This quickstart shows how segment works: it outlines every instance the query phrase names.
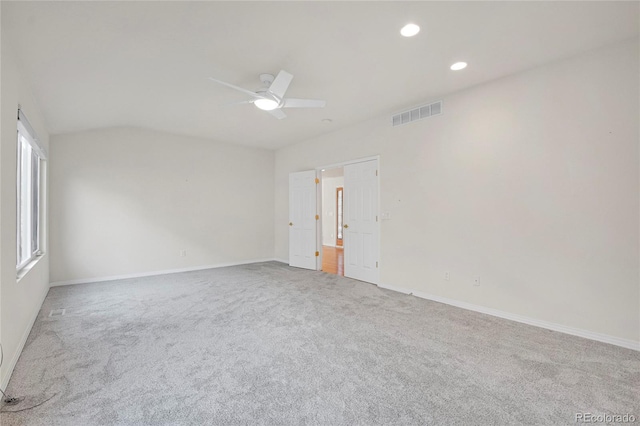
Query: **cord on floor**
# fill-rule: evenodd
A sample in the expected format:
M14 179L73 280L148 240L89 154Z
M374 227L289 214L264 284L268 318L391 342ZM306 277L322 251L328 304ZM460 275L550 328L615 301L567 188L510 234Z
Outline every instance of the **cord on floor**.
M55 396L58 394L55 394L41 402L32 406L16 410L8 410L2 409L1 408L0 413L15 413L29 410L37 407L44 404L45 403L50 400Z
M0 391L5 398L1 401L4 403L4 407L9 406L15 406L21 402L22 402L23 398L17 398L7 395L0 387ZM58 394L54 394L40 403L24 408L16 410L12 410L0 409L0 413L15 413L29 410L37 407L45 403ZM2 345L0 342L0 368L2 365L4 357L3 352Z

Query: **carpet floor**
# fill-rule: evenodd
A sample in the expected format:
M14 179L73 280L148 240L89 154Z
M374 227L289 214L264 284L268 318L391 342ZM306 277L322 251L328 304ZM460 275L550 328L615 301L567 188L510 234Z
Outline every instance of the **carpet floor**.
M28 425L402 425L455 424L463 425L576 424L576 413L609 414L633 414L640 422L640 353L634 351L496 318L405 295L339 276L291 268L276 261L249 265L56 288L50 290L9 383L8 393L25 398L19 405L2 407L1 426ZM64 316L48 316L53 309L66 309ZM28 411L13 411L47 401Z

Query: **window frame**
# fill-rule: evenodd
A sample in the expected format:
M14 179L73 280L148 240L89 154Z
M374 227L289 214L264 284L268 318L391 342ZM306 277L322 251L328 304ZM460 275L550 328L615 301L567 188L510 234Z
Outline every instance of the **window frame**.
M43 193L45 164L46 160L46 153L39 144L35 133L24 115L18 110L16 153L16 190L16 267L18 274L25 269L44 253L43 247L42 228L44 224L42 216L44 212L44 200Z

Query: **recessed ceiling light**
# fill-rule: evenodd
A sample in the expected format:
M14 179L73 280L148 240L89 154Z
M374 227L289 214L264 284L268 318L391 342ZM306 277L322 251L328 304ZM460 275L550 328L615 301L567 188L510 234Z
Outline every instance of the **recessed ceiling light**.
M332 119L326 118L325 118L321 120L321 122L327 124L332 122Z
M405 37L410 37L414 36L419 33L420 29L421 28L417 25L412 23L409 23L404 26L400 31L401 35Z
M461 70L467 67L467 63L465 62L457 62L452 65L451 65L450 69L455 71L460 70Z
M254 101L254 105L258 108L267 111L275 109L278 107L278 102L275 101L275 100L263 98L261 99L257 99Z

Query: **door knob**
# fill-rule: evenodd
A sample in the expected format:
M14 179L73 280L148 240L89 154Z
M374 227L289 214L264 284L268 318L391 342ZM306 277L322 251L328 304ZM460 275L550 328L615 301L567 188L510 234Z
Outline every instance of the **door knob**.
M291 222L289 222L289 226L293 226L293 223Z
M346 224L342 227L346 229L350 227Z

